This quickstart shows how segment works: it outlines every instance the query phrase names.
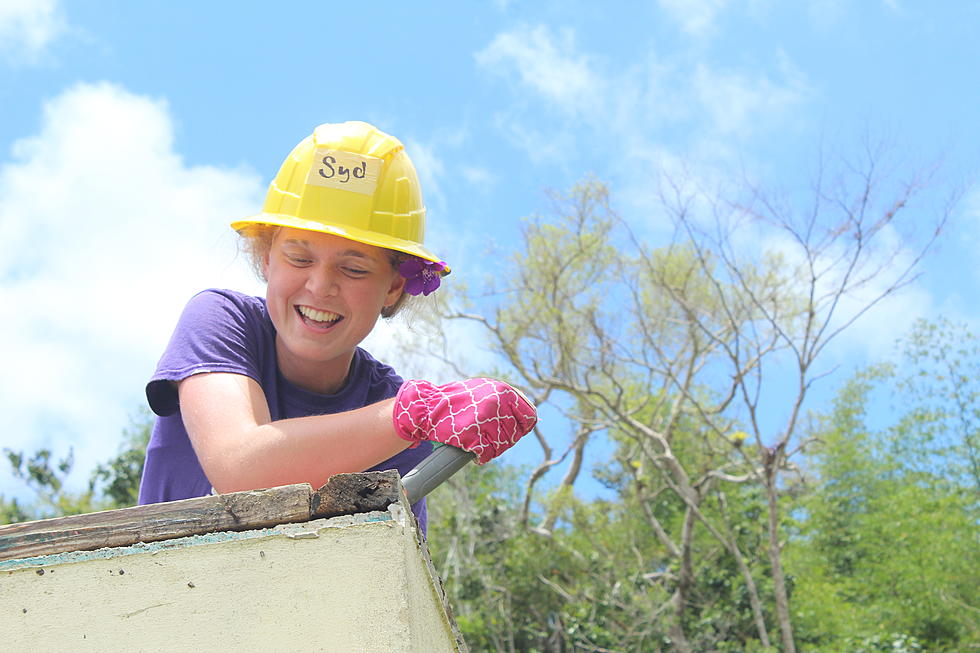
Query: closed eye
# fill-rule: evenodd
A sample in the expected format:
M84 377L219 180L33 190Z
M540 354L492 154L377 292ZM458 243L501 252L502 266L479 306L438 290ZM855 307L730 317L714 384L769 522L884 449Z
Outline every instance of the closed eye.
M352 276L359 277L369 274L369 271L364 269L351 267L343 267L344 272Z

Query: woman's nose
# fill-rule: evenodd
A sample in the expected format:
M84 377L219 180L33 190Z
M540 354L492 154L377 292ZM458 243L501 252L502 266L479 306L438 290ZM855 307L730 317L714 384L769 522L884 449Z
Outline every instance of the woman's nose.
M337 294L338 286L336 276L332 271L324 268L318 269L311 269L306 285L307 290L315 297L329 297Z

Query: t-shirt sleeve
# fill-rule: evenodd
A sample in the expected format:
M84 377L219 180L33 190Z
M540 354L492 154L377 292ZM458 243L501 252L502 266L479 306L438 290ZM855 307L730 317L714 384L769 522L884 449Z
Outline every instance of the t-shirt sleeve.
M155 414L162 416L172 415L178 408L176 383L194 374L220 372L234 373L248 376L260 382L259 346L255 332L262 328L259 312L247 302L255 299L215 290L206 290L194 296L187 304L151 379L146 388L147 401Z

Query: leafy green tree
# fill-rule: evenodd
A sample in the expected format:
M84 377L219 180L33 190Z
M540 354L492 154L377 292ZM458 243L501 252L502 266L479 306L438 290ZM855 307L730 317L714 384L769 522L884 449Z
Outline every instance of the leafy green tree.
M961 487L971 487L980 501L980 383L980 339L963 325L953 323L943 318L933 321L919 320L903 341L900 359L890 371L894 379L894 408L903 407L903 418L894 428L896 436L892 439L891 454L902 460L904 469L921 471L931 478L944 480Z
M884 650L889 641L899 650L957 651L980 638L980 592L976 585L976 569L980 568L980 539L976 526L980 518L974 480L963 460L963 421L971 418L972 409L958 399L976 391L977 378L964 378L955 371L978 364L976 339L964 330L952 329L948 323L919 323L907 338L904 353L896 363L869 369L854 377L840 390L830 415L819 422L813 458L814 490L801 504L806 514L789 565L799 582L796 602L802 638L815 650ZM936 389L946 387L945 373L927 384L934 360L953 350L964 356L946 360L961 386L942 400ZM867 410L891 394L902 406L891 421L872 429ZM917 387L920 394L909 394L910 387Z
M40 519L58 516L91 512L98 509L92 490L74 491L66 489L65 483L74 466L74 458L72 450L62 459L55 458L49 449L43 448L29 455L8 449L3 449L15 478L23 482L35 495L35 501L24 509L29 519Z
M22 504L15 498L8 500L0 495L0 523L9 523L125 507L136 504L146 448L152 428L152 416L144 407L131 420L131 424L124 429L118 455L106 462L99 464L91 473L87 488L79 491L66 489L66 481L74 467L73 451L58 460L49 449L42 448L29 455L6 448L3 450L14 476L33 492L34 500L28 504Z
M29 514L16 498L8 500L0 494L0 524L16 523L32 519Z
M152 431L154 417L147 408L141 407L135 417L131 418L130 424L123 430L122 439L117 456L97 466L91 475L89 488L107 501L110 508L118 508L136 505L138 501L139 487L142 476L146 450Z
M645 225L621 219L612 209L607 187L591 179L555 196L552 213L527 220L520 246L510 259L508 276L498 277L477 308L449 308L443 315L483 326L509 377L539 405L565 416L558 428L541 425L535 434L542 456L525 485L520 524L558 539L558 525L582 473L585 451L599 438L610 438L617 445L615 474L659 552L646 562L666 572L655 594L661 602L652 610L672 649L684 652L701 647L701 575L720 554L736 571L759 647L773 647L776 631L782 651L796 651L790 597L794 584L783 568L783 550L794 534L793 501L804 489L799 461L806 446L805 407L814 383L828 374L827 347L858 319L915 277L922 257L944 226L950 206L930 204L927 174L898 181L883 174L883 152L870 147L856 160L820 166L811 193L796 206L741 180L729 189L709 190L691 180L665 177L660 186L661 213L655 217L673 227L673 239L656 247L641 235ZM532 514L538 482L559 466L566 470L540 513ZM762 414L786 414L786 421L778 430L763 427ZM743 524L738 516L755 511L759 519Z
M530 504L529 524L539 524L551 519L552 528L522 527L522 484L527 473L497 464L478 469L468 467L433 493L430 503L430 548L467 641L474 650L531 651L673 650L672 619L662 608L673 593L680 561L665 550L661 541L652 536L644 507L651 509L670 532L681 526L685 506L676 497L663 492L654 506L644 505L629 480L632 474L613 461L602 474L604 481L617 491L617 499L584 501L573 496L540 496ZM752 608L741 573L731 555L715 538L702 532L694 541L693 576L684 626L694 650L735 651L761 651ZM744 549L759 553L750 557L753 570L764 579L764 542L754 525L761 517L758 498L729 492L725 500L726 515ZM719 504L707 500L703 508L712 519ZM755 486L741 485L739 491L759 492ZM762 592L771 592L771 586L763 580Z
M467 642L473 650L544 651L663 650L669 640L655 611L663 597L657 582L663 574L649 565L659 544L646 536L646 527L618 502L597 501L585 504L569 497L553 532L523 528L520 523L521 483L515 469L496 465L480 469L466 469L434 492L431 502L430 547Z

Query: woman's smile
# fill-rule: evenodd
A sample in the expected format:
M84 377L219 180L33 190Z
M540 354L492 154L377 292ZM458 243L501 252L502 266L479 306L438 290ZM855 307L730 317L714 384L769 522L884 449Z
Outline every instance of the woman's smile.
M343 320L343 316L337 313L324 310L320 310L304 305L297 305L296 309L304 323L315 329L328 329Z
M400 298L405 281L395 268L389 251L329 234L284 227L277 233L265 264L265 275L268 282L266 296L269 314L275 328L279 369L286 378L301 387L320 392L335 391L344 384L355 349L375 326L383 307L394 303Z

